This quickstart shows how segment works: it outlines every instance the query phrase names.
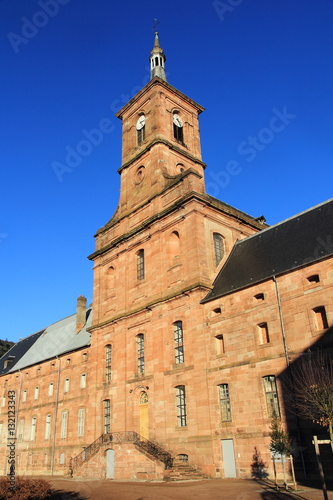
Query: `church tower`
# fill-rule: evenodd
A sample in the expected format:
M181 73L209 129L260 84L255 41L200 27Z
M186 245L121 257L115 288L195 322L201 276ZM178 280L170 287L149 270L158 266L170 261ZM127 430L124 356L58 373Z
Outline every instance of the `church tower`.
M207 195L204 186L204 164L202 160L198 119L203 107L166 82L165 57L157 32L150 56L151 80L116 115L122 122L122 163L118 171L120 175L120 198L115 214L96 234L96 250L89 258L94 261L94 290L91 356L96 367L96 385L95 404L97 415L96 438L103 432L135 431L145 438L163 445L177 455L187 442L189 448L196 447L195 440L200 435L200 444L212 458L210 428L207 413L205 341L204 313L201 301L211 288L214 277L237 239L251 234L260 228L260 224L253 218ZM200 446L195 453L201 457ZM190 398L186 407L186 396Z

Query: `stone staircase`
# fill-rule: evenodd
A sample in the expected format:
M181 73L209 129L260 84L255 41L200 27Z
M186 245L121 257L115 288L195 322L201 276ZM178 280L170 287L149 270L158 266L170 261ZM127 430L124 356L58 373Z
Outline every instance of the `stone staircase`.
M208 478L204 474L188 463L176 460L175 459L172 468L168 470L165 470L164 477L166 481L174 481L195 480L202 480Z

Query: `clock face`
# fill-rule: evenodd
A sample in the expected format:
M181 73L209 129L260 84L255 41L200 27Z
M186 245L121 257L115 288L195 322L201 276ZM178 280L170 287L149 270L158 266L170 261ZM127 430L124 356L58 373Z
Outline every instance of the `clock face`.
M141 130L144 127L145 123L145 116L143 115L141 115L138 119L136 124L136 128L137 130Z
M180 117L176 112L173 116L173 120L174 124L178 127L182 127L183 125L182 119Z

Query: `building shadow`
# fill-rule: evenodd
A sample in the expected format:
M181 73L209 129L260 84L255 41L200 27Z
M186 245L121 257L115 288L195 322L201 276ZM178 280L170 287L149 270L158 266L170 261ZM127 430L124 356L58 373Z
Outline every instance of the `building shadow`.
M50 500L87 500L89 499L85 496L84 496L78 492L60 490L56 490L52 489Z
M319 487L321 487L318 466L313 441L313 436L316 435L319 440L329 440L329 435L327 429L301 416L293 404L294 399L292 389L293 372L295 374L300 366L301 359L313 352L321 351L329 354L333 357L333 327L331 326L325 330L325 332L304 350L299 356L292 358L289 367L276 376L280 383L280 399L282 400L286 416L287 432L291 439L292 443L294 464L296 479L298 484L305 485L312 481L318 481ZM333 470L333 455L330 443L320 445L320 453L324 471L325 479L332 490ZM275 498L267 496L262 498Z
M260 494L262 500L274 500L278 499L283 500L306 500L300 491L300 493L283 489L275 489L272 481L267 480L260 480L256 482L261 486L262 490Z

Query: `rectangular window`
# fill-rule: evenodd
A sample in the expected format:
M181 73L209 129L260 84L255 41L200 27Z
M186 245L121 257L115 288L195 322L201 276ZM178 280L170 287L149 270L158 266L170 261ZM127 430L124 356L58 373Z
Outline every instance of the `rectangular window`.
M175 353L175 363L177 364L184 363L184 353L183 336L183 332L182 321L178 321L174 323L174 331Z
M263 377L264 387L266 400L267 410L269 418L280 417L280 413L278 397L276 385L276 381L275 376L269 376Z
M33 415L31 423L31 427L30 440L33 441L35 440L36 435L37 417Z
M216 345L217 355L220 355L225 354L225 349L224 338L222 334L215 336L216 340Z
M53 396L54 388L54 383L50 383L48 389L48 396Z
M67 437L68 417L68 411L64 411L63 413L62 411L61 422L61 437L62 439L66 439Z
M145 367L144 356L144 334L140 334L136 336L137 342L137 365L138 373L143 375Z
M82 389L86 387L86 374L81 374L80 381L80 388Z
M144 251L142 248L137 254L137 279L139 280L143 280L145 276L144 259Z
M27 398L27 390L24 390L22 394L22 402L26 402Z
M49 414L46 416L45 431L45 440L46 440L50 439L51 431L51 414Z
M60 453L59 459L59 463L60 465L64 465L65 461L65 453L61 452L63 453Z
M258 336L259 344L266 344L270 342L268 327L267 323L263 322L265 323L261 323L257 326L258 330Z
M85 418L85 410L84 408L80 408L78 412L78 436L84 436Z
M38 400L39 394L39 388L40 387L36 386L34 392L34 400Z
M104 400L104 434L109 434L111 429L111 411L110 400Z
M7 396L3 395L2 400L2 407L5 407L6 405L6 397Z
M176 389L176 396L177 416L177 425L180 427L188 426L187 425L186 400L185 386L181 385L183 386L177 386Z
M219 387L220 408L221 410L221 418L222 422L227 422L232 420L231 415L231 407L230 402L229 389L228 384L220 384Z
M106 364L105 375L105 379L107 384L111 382L111 377L112 353L112 346L109 344L105 346L105 360Z
M328 328L328 322L325 308L324 306L320 306L314 309L313 310L315 315L315 319L316 325L317 330L322 330Z
M70 380L69 378L66 378L64 382L64 390L65 394L67 392L69 392Z

